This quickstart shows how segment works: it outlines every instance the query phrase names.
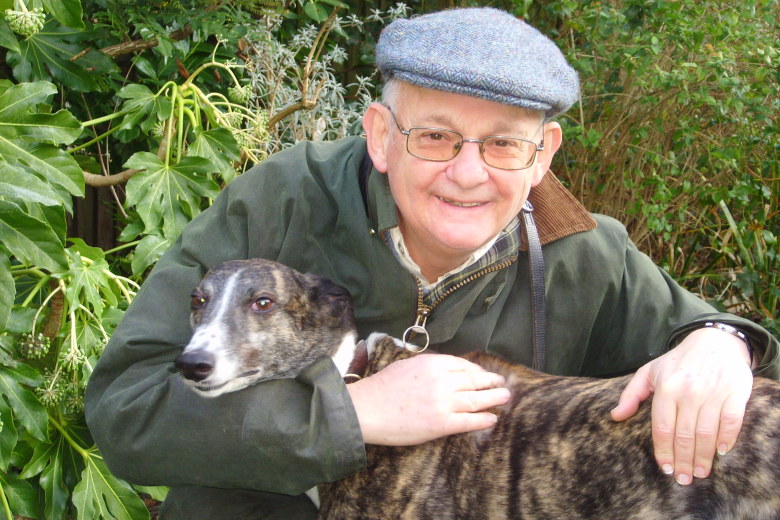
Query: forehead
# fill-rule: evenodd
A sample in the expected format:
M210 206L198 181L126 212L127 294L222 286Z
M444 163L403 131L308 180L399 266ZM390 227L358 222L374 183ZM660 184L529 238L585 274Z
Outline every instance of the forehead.
M396 103L396 113L402 125L411 126L429 126L456 130L466 135L487 135L500 134L520 136L529 136L534 134L542 122L543 113L460 94L435 90L403 84Z

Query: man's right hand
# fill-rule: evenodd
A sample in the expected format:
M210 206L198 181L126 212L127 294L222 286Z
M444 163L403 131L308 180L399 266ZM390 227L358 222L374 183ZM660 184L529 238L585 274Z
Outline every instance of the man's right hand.
M497 416L485 410L506 404L511 397L503 376L485 371L482 367L459 357L434 354L423 354L395 362L373 375L347 386L357 413L365 444L401 446L419 444L448 435L484 429L495 425Z

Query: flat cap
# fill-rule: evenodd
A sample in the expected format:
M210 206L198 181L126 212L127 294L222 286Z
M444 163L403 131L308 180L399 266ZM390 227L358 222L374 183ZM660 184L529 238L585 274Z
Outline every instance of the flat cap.
M376 49L376 64L386 81L395 78L414 85L478 97L504 104L542 111L549 118L567 110L579 98L579 81L577 75L554 42L534 28L506 12L497 9L484 7L451 9L406 19L397 19L382 31Z

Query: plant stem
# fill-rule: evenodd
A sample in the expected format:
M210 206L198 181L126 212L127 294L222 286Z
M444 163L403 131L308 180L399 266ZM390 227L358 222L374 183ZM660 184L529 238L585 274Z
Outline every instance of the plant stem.
M104 133L98 136L87 142L67 150L70 155L90 146L95 143L102 140L107 137L121 128L121 126L114 126Z
M129 248L133 248L141 242L141 240L138 240L118 246L112 249L106 250L104 251L104 255L107 256L111 254L115 253L121 250Z
M87 450L82 447L73 439L64 426L59 423L50 413L49 415L49 420L52 425L59 431L66 440L70 446L82 456L86 461L90 456Z
M6 520L13 520L13 515L10 509L10 505L9 504L5 493L1 485L0 488L0 499L2 499L3 508L5 512Z

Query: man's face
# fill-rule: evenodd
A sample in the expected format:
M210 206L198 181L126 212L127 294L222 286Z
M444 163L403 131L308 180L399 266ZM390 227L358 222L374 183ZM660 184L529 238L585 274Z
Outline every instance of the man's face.
M406 149L406 138L395 125L388 111L385 117L387 126L385 162L391 190L398 208L400 225L409 252L425 273L426 264L436 263L447 264L445 259L452 258L455 267L473 252L498 234L520 211L532 186L540 181L550 162L539 160L526 170L502 170L488 166L481 157L479 143L465 143L456 157L446 162L426 161L410 155ZM543 135L540 128L541 116L513 107L468 96L425 89L404 84L397 98L395 116L401 128L432 127L455 130L468 139L479 139L491 135L525 138L539 143Z

